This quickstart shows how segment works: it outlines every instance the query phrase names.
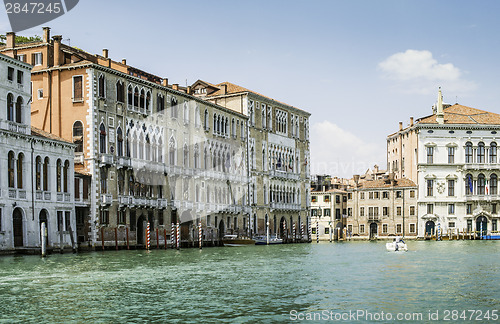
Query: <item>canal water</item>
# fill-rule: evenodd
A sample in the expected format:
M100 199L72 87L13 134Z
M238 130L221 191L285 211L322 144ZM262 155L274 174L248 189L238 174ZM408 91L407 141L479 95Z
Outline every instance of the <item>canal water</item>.
M0 323L25 322L133 323L140 322L183 323L256 323L293 322L299 319L314 319L316 323L323 319L343 319L347 322L357 321L400 322L394 317L398 314L421 314L422 318L414 317L419 322L429 322L429 316L438 314L440 321L444 320L448 309L451 323L452 310L476 310L475 316L489 314L489 321L495 322L491 315L500 312L500 241L465 241L431 242L408 242L410 251L394 253L386 251L384 242L357 242L234 247L174 250L99 252L75 254L51 255L43 259L37 256L0 256Z

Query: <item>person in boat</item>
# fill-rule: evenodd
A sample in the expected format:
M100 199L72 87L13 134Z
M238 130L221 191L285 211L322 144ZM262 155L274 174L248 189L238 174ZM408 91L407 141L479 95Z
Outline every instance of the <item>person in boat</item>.
M399 243L400 239L398 235L394 240L395 247L395 251L398 251L399 247Z

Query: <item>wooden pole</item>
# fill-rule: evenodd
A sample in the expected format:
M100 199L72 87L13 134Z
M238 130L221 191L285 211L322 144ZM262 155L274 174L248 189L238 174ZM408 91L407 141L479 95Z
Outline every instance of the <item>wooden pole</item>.
M115 248L118 252L118 240L117 227L115 227Z
M167 233L165 228L164 231L164 248L167 249Z
M127 246L127 250L128 250L130 249L129 244L129 230L127 226L126 229L126 236Z
M157 227L156 230L156 237L157 245L157 249L159 249L159 232Z
M102 247L103 252L105 248L104 237L104 229L105 228L101 227L101 235Z

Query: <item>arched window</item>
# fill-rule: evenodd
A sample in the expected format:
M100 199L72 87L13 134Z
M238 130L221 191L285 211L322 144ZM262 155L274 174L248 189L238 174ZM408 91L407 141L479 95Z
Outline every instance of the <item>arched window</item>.
M497 195L498 193L498 178L496 174L492 174L490 177L490 192L489 194L493 195Z
M172 118L176 118L178 117L177 112L177 101L176 97L172 97L171 100L171 116Z
M209 114L207 109L205 109L204 118L204 129L207 130L208 130L209 126Z
M83 152L83 125L81 121L75 121L73 125L73 143L77 145L76 149L75 147L75 152L80 153L78 152Z
M101 168L100 171L100 184L101 194L106 194L107 192L107 172L106 168Z
M104 98L105 96L105 79L103 74L101 74L98 79L98 95L100 98Z
M134 90L133 97L134 95L133 102L133 106L136 108L140 107L139 106L139 91L137 87L135 87Z
M63 190L66 194L68 191L68 180L69 166L69 162L67 159L64 164L63 173Z
M149 111L150 110L151 94L149 90L146 94L146 101L145 105L146 111Z
M49 159L47 156L44 160L43 169L43 189L44 191L48 191L49 189L49 179L48 175L49 171Z
M465 163L473 163L473 153L472 144L471 142L467 142L465 146Z
M186 102L184 102L183 107L183 115L184 123L187 124L189 123L189 114L188 103Z
M477 194L480 195L484 195L485 193L485 178L484 174L480 174L478 175L477 184Z
M157 97L157 112L163 112L165 107L165 103L164 96L160 94L158 94Z
M141 89L140 94L140 108L145 108L145 94L144 89Z
M172 136L169 142L169 164L172 165L176 165L176 146L175 141Z
M195 111L195 117L194 119L195 123L195 127L200 127L201 123L200 109L198 105L199 104L196 104Z
M117 155L119 156L123 156L123 135L121 127L118 127L117 132Z
M490 145L489 155L490 159L489 163L497 163L497 144L494 142L493 141Z
M16 104L16 115L15 119L17 123L22 123L22 114L23 100L21 96L20 95L17 99Z
M61 192L62 188L61 184L62 174L62 164L60 159L58 159L56 163L56 184L57 192Z
M183 151L183 164L185 168L189 167L189 153L187 145L185 143Z
M21 153L18 154L17 165L17 188L22 189L23 187L23 161L24 155Z
M116 98L117 102L124 102L124 86L123 82L119 81L117 81L116 86Z
M142 132L139 136L138 143L138 158L140 159L144 159L144 138Z
M128 88L128 104L131 108L134 104L134 99L133 90L131 85L129 85Z
M128 183L129 191L129 195L134 196L135 191L134 190L135 183L134 176L131 174L130 174Z
M15 155L13 151L10 151L8 154L8 185L10 188L14 188L15 186Z
M145 153L145 155L144 159L147 160L151 160L151 145L149 137L149 135L146 135Z
M213 133L216 133L217 131L217 116L214 112L213 119Z
M35 164L36 172L35 171L36 177L35 182L36 190L41 190L41 182L42 170L42 166L41 157L37 155Z
M209 156L207 152L207 150L205 147L204 152L204 168L206 171L209 167Z
M265 129L266 127L266 113L265 109L266 108L262 109L262 128Z
M477 163L485 163L485 144L482 142L481 141L478 145L477 150Z
M100 152L100 153L105 154L107 150L106 149L106 131L105 127L103 123L101 123L100 126L99 130L100 130L99 136Z
M162 140L160 137L158 140L158 144L157 148L158 152L157 157L158 155L158 162L163 163L163 151Z
M200 168L199 161L200 163L199 158L199 148L198 144L195 144L194 153L194 168L196 169Z
M236 126L234 118L232 119L231 128L231 132L233 137L236 137Z
M7 96L7 120L10 121L14 121L14 97L10 92Z

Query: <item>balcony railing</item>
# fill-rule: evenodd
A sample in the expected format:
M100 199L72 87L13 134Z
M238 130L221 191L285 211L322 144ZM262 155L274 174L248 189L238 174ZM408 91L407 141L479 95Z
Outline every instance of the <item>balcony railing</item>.
M129 196L124 196L120 195L119 198L119 204L122 205L129 206L133 206L134 204L133 197Z
M298 180L300 179L300 175L295 173L286 172L286 171L275 170L271 170L269 173L271 177L276 178L278 178L290 180Z
M131 159L130 157L120 156L117 159L117 164L119 168L130 168L132 164L131 163Z
M107 165L112 165L114 161L113 156L114 155L108 154L101 154L101 160L100 160L102 164Z
M9 198L14 199L18 198L17 197L17 190L15 189L11 189L10 187L9 192Z
M109 205L111 204L113 199L112 194L101 194L101 203L104 205Z
M167 207L167 199L162 198L158 198L157 201L157 207L160 209L166 209Z
M43 192L44 196L44 200L49 201L51 200L51 192L45 191Z
M83 164L84 162L84 157L83 153L75 153L74 162L76 164Z
M64 197L63 198L63 193L59 192L57 192L56 197L56 201L61 202L62 202Z
M368 215L368 221L378 221L380 220L380 216L378 215Z
M285 203L271 202L270 205L271 209L282 210L289 210L296 211L301 209L301 208L300 204L290 203Z

